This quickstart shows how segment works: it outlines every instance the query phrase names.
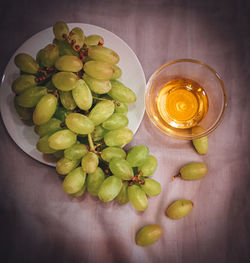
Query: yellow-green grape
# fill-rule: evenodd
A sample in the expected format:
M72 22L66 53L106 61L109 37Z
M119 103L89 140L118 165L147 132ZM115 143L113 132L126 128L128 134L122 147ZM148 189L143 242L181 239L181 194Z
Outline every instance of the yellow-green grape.
M79 108L86 111L90 109L92 105L93 101L92 93L91 92L88 86L83 79L79 79L76 83L75 87L72 92L73 97L76 103Z
M112 76L111 77L112 81L113 80L120 78L122 74L122 70L116 65L113 65L114 72Z
M65 122L66 116L72 112L71 110L67 110L66 108L59 106L58 106L54 115L52 116L57 119L58 119L62 122Z
M82 114L78 113L70 113L70 114L66 116L66 124L69 129L74 132L78 134L87 134L91 133L94 129L94 125L92 121L86 116Z
M208 138L207 136L203 136L203 137L197 139L193 139L192 141L193 145L198 153L203 155L207 154L208 150ZM192 133L195 134L200 134L205 131L204 130L201 126L197 126L192 128Z
M121 128L119 129L110 131L104 135L104 141L107 146L122 146L132 141L133 137L133 133L130 129L126 128Z
M50 67L54 66L55 62L59 56L59 51L58 47L54 44L49 44L44 48L42 49L37 53L36 60L39 64L40 65L46 67Z
M69 130L65 129L65 130L58 131L56 132L50 136L48 141L51 148L57 150L63 150L67 148L68 148L74 144L75 144L77 138L76 134Z
M119 103L115 105L115 113L118 113L127 114L128 110L128 107L126 103L120 102Z
M148 205L148 200L146 194L141 188L141 187L135 184L133 185L128 187L128 196L129 200L136 210L143 211L147 209Z
M111 88L111 84L109 80L98 80L91 77L86 74L84 74L83 78L91 90L92 91L97 94L105 94L109 92Z
M64 150L64 156L69 159L73 160L77 160L82 158L86 153L87 155L88 150L88 146L83 144L76 144Z
M91 111L89 115L90 120L91 119L95 126L96 126L102 123L106 120L113 114L114 110L115 107L113 102L112 101L104 100L106 101L101 101L95 105L93 109Z
M92 173L89 173L87 179L87 189L90 194L94 196L97 196L100 188L102 184L105 179L105 175L103 171L100 167L96 167L98 168Z
M57 99L54 95L50 94L45 94L40 100L36 106L36 107L33 113L33 121L35 125L40 125L44 124L49 121L54 114L56 110L57 104Z
M70 91L59 91L60 100L62 104L66 109L70 110L74 110L76 107L77 106L74 99L72 95L72 92Z
M109 202L116 198L120 191L121 191L122 185L122 180L119 178L115 176L110 176L105 179L100 188L98 194L99 199L104 202Z
M78 57L69 55L65 55L60 57L55 61L55 66L57 70L67 72L78 72L83 68L83 64L81 60Z
M125 183L124 181L121 189L117 197L116 196L116 200L120 205L125 204L128 202L129 202L127 190L128 190L128 183L126 180Z
M117 64L119 61L119 55L114 51L108 48L103 46L98 46L98 45L96 46L90 46L88 49L88 56L92 59L97 61L101 61L106 62L113 65L113 64Z
M53 153L53 155L54 157L58 160L64 157L64 151L62 150L60 150Z
M101 155L102 159L107 162L109 162L113 159L111 158L120 158L125 159L126 157L126 153L122 148L118 147L106 147L103 151L102 149Z
M131 167L138 167L144 164L147 159L149 155L149 151L147 147L144 145L139 145L131 148L128 153L127 156L126 160L127 160Z
M61 123L61 121L55 118L51 118L49 121L41 125L36 125L34 128L35 133L39 135L41 138L41 136L50 135L53 133L55 133L57 131L62 130Z
M192 211L194 205L192 201L183 199L185 200L179 200L174 202L169 206L168 207L165 212L168 217L172 219L178 219L182 218L187 215Z
M143 227L137 232L136 237L136 244L143 247L151 245L157 241L158 240L159 240L162 235L162 227L156 224L150 224Z
M15 109L19 116L22 120L27 121L32 120L33 113L33 109L29 108L25 108L18 105L17 102L17 97L14 98L14 103Z
M182 179L187 180L195 180L203 178L207 173L208 169L206 164L201 162L192 162L194 163L190 163L184 166L180 169L180 175Z
M85 40L85 44L88 46L102 45L104 44L104 40L103 37L102 37L98 35L90 35L86 37Z
M138 171L142 173L142 176L147 177L151 176L156 170L157 168L157 160L154 156L150 155L149 155L147 159L142 165L138 167Z
M83 171L81 167L80 167L73 169L64 179L62 186L63 189L65 193L70 194L74 194L78 192L83 188L85 181L86 177L86 173L84 172Z
M149 196L155 196L159 195L161 191L161 187L160 183L153 179L149 178L145 178L144 180L144 184L141 185L142 190Z
M94 130L91 134L92 140L95 142L102 140L104 137L104 136L108 131L104 129L101 125L97 125L99 126L95 126Z
M100 80L109 80L112 76L114 72L113 66L105 62L99 61L89 61L85 63L83 69L84 67L84 72L87 72L85 73L93 78Z
M102 125L105 129L109 130L113 130L125 127L128 125L128 119L125 114L119 113L113 113L110 118L103 122Z
M12 84L12 91L17 94L19 94L25 90L27 88L31 87L36 86L37 82L36 84L35 78L37 78L33 75L29 75L23 74L24 75L20 75Z
M59 72L55 74L54 74L52 78L52 81L56 88L62 91L69 91L74 89L77 82L78 78L75 73L69 72Z
M17 67L23 72L32 74L36 74L38 71L39 67L38 63L34 60L34 58L29 55L24 53L19 53L21 54L16 55L14 59L14 62Z
M112 87L110 91L108 93L109 96L116 100L121 101L119 102L130 103L134 103L136 100L136 96L134 92L130 89L117 80L110 80Z
M86 181L85 179L85 183L80 191L78 191L78 192L71 195L73 198L78 198L82 196L85 192L86 188Z
M26 88L23 92L18 95L16 101L19 106L26 108L31 108L35 107L41 98L46 94L47 94L47 89L46 87L38 86L33 86L35 87Z
M63 157L57 161L56 166L56 170L58 174L63 175L67 175L69 173L75 168L79 165L80 161L81 160L72 160L65 158L67 157Z
M112 174L124 180L130 180L132 179L134 175L132 167L131 168L129 164L126 160L122 158L112 158L112 159L109 163L109 169L111 170Z
M59 40L64 40L65 38L66 35L67 37L69 33L69 29L66 23L62 22L58 22L53 25L53 31L56 39Z
M52 149L49 145L48 141L49 137L49 135L44 135L46 136L41 137L38 141L36 145L37 150L45 154L50 154L55 152L57 150Z
M99 162L98 156L94 153L93 152L89 152L83 156L81 163L82 168L84 172L89 173L87 174L93 173L95 172L98 166Z
M68 39L69 43L73 46L74 49L78 50L83 47L84 42L85 38L84 33L81 28L77 27L76 27L74 28L73 28L69 34L69 38Z
M70 44L65 40L60 41L56 39L55 40L54 38L53 43L58 46L59 52L59 56L69 55L73 55L78 57L79 56L78 52L77 52L73 49L72 48Z

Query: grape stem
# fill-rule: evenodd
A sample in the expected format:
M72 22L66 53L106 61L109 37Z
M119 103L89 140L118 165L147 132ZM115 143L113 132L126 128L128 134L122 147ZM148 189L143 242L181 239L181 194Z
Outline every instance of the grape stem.
M115 100L111 100L103 98L98 98L100 97L93 96L94 99L104 101L111 101L118 106L120 106L120 102Z
M90 148L90 151L95 152L95 147L92 139L91 134L88 134L88 140Z
M181 177L181 174L180 173L172 177L170 182L174 181L176 178Z

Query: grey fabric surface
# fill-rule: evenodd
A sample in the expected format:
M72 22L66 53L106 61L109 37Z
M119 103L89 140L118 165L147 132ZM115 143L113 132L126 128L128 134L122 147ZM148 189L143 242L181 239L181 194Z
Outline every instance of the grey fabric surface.
M213 67L223 79L228 93L228 107L223 122L209 137L209 152L204 158L195 153L190 142L168 138L159 132L151 123L145 114L139 129L130 145L146 144L159 161L158 169L153 177L162 184L162 192L158 197L150 198L149 207L145 212L138 212L129 204L121 206L113 202L105 204L85 193L84 197L78 200L73 200L64 194L55 169L37 162L23 152L10 138L1 119L0 124L0 227L0 246L2 262L154 262L189 263L204 262L233 263L250 261L250 150L249 146L250 128L250 86L250 6L249 1L186 1L182 0L166 1L162 0L156 1L95 1L62 1L53 1L5 1L1 3L0 15L1 19L1 53L0 70L1 74L13 53L27 38L59 21L88 23L103 27L118 35L134 50L142 65L147 81L157 67L171 60L185 57L198 59ZM177 180L170 182L171 177L177 173L180 166L191 161L205 161L209 168L208 176L200 181L188 182ZM157 223L163 227L163 236L158 242L148 248L142 248L135 245L135 234L138 229L148 223ZM191 214L182 220L172 221L164 215L166 207L175 199L186 198L193 200L195 207Z

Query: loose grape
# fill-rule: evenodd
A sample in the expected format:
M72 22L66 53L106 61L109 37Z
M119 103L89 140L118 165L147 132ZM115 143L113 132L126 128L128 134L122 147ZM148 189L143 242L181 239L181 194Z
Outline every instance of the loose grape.
M180 175L182 179L187 180L195 180L203 178L207 173L207 171L208 169L206 164L201 162L192 162L194 163L190 163L184 166L180 169Z
M136 237L136 244L143 247L151 245L157 241L161 237L162 233L162 227L156 224L151 224L143 227L137 232Z
M187 215L192 211L193 207L193 202L189 200L180 200L173 202L166 210L166 214L169 218L174 219L178 219L182 218Z

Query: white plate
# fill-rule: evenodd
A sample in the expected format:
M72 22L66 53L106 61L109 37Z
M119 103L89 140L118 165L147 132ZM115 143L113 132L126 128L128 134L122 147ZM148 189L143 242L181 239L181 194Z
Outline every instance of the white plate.
M0 92L0 106L3 121L11 137L22 150L33 158L47 165L55 166L55 161L49 158L37 151L35 146L39 137L34 133L33 126L27 126L20 120L15 110L13 102L14 95L11 89L11 84L19 76L19 71L14 62L14 57L19 53L27 53L35 58L37 52L48 44L52 42L54 37L52 27L51 27L36 34L23 43L16 51L11 58L5 70L2 80ZM68 25L70 29L77 26L83 29L85 35L96 34L100 35L104 38L105 46L106 46L114 50L119 54L120 58L119 66L122 70L122 74L120 81L130 88L136 93L137 99L136 103L129 105L129 110L128 114L129 122L128 126L135 134L142 120L145 108L144 103L144 98L146 83L145 76L141 65L137 57L130 47L121 39L110 31L97 26L79 23L70 23Z

